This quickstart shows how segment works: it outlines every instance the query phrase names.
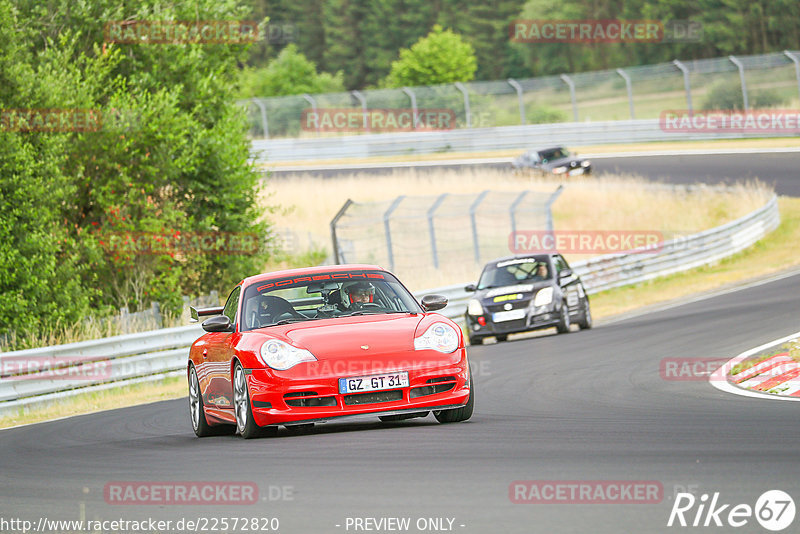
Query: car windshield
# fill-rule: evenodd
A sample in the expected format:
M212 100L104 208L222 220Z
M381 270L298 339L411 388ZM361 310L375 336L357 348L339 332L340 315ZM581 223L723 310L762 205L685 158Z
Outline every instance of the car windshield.
M538 152L543 162L547 162L550 161L564 158L569 156L568 150L561 148L557 148L553 149L545 150Z
M253 283L245 291L241 330L246 331L270 326L321 319L373 314L421 313L422 309L414 298L397 279L390 274L382 271L343 271L307 276L300 275Z
M547 280L552 278L551 270L546 260L538 260L534 258L520 258L522 259L509 260L490 265L485 268L480 278L478 285L478 289L486 289Z

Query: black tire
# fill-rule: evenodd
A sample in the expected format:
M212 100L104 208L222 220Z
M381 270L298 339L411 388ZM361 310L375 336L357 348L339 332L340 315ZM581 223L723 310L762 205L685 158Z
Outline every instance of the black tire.
M426 411L424 412L418 412L407 414L400 414L383 416L379 416L380 421L385 422L395 422L409 419L426 417L431 412Z
M496 335L495 338L497 342L503 342L507 341L508 337L508 335L507 334L503 334L501 335Z
M435 417L440 423L449 423L466 421L472 417L474 405L474 383L472 379L472 374L470 369L470 394L466 405L460 408L445 410L432 411Z
M194 432L199 437L203 437L230 434L233 432L233 426L224 424L214 425L210 425L207 420L204 411L204 406L196 371L193 365L190 365L189 372L189 406L190 418Z
M567 305L566 301L563 301L561 309L561 314L557 328L558 333L569 333L570 331L571 322L569 314L569 309Z
M483 338L481 337L469 337L470 346L471 345L482 345L483 343Z
M248 439L277 434L277 427L272 426L268 427L260 427L255 421L252 412L252 406L250 401L249 392L244 372L241 364L237 362L234 369L233 382L234 410L236 421L236 430L244 439Z
M593 320L591 315L590 306L588 298L585 298L581 321L578 322L579 327L582 329L591 329L593 325Z

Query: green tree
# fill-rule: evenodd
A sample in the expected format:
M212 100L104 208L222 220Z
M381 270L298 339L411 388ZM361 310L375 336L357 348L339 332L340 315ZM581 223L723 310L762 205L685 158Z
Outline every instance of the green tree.
M245 69L241 76L241 88L239 92L239 97L243 98L293 95L307 93L319 93L344 91L343 76L340 71L334 75L323 72L318 74L316 65L299 52L295 44L290 44L281 51L279 55L268 64L266 68L258 69Z
M439 25L435 25L430 33L408 49L400 50L399 59L392 63L392 69L385 81L385 86L394 88L406 86L429 85L468 81L473 80L477 66L474 49L457 34L449 30L445 30Z

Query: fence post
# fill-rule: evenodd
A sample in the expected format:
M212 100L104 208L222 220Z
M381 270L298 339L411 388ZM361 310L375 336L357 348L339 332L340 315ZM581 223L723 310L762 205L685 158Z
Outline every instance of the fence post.
M683 63L676 59L672 62L676 67L682 71L684 79L684 83L686 95L688 112L690 117L693 115L689 74L689 70Z
M403 93L409 97L411 104L412 108L413 122L413 129L416 131L418 123L418 115L416 98L415 94L411 88L407 87L402 88Z
M158 328L162 328L162 317L160 313L160 306L158 302L151 302L151 313L153 317Z
M479 244L476 220L475 214L478 207L490 190L486 190L479 194L475 201L471 205L469 210L470 216L472 233L474 248L475 263L480 264L480 255Z
M317 105L315 99L310 95L306 93L301 96L311 105L315 118L318 117L317 109ZM316 131L319 136L320 131L319 120L316 120Z
M520 124L525 126L526 122L525 113L522 88L520 84L515 80L510 77L507 81L515 90L517 94L518 98L519 111L520 115Z
M257 98L252 98L251 101L255 103L259 107L261 116L262 126L262 130L264 135L264 139L269 139L268 125L267 116L266 110L264 104Z
M509 208L511 227L511 235L515 237L516 231L516 222L515 213L518 206L522 201L529 191L525 189L512 203Z
M634 108L631 79L628 74L621 69L617 67L616 71L625 81L628 95L629 103L630 116L633 121L635 119Z
M546 223L548 232L554 232L554 225L552 215L552 206L557 199L563 191L564 187L562 183L553 194L549 198L546 203L546 208L547 212L546 217L547 222Z
M460 82L455 82L455 87L462 93L464 101L464 108L466 119L466 128L471 128L471 119L470 104L468 92L465 86Z
M571 100L572 104L574 122L578 122L578 112L574 82L572 80L569 76L565 74L561 74L560 77L569 87Z
M362 109L362 116L363 126L364 130L369 132L370 128L368 119L367 106L366 100L361 92L356 90L351 91L351 95L359 101L361 105Z
M403 194L394 200L383 216L384 225L390 270L394 270L394 261L390 225L390 217L392 213L399 205L405 197Z
M784 54L794 63L798 88L798 93L800 96L800 59L789 51L784 49Z
M734 56L730 54L729 60L737 67L739 71L743 100L744 108L744 112L749 110L748 98L745 78L744 67L742 63Z
M437 210L448 195L448 193L444 193L438 197L429 210L428 209L427 215L431 245L434 268L439 269L436 241L435 230L433 219L435 211Z
M346 211L353 202L350 198L345 203L340 209L331 221L330 225L333 249L334 261L335 264L343 263L340 260L340 251L338 245L338 240L336 234L336 225L341 217L343 216Z

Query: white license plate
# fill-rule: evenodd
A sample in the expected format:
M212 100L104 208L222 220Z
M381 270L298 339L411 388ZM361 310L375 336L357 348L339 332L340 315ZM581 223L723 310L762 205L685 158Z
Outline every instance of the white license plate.
M579 168L571 170L567 173L571 176L580 175L584 174L584 169L582 168Z
M369 376L342 378L339 379L339 390L340 394L356 393L401 388L409 386L408 372L396 372Z
M514 310L493 313L492 318L494 323L514 320L521 319L525 317L525 309L518 309Z

